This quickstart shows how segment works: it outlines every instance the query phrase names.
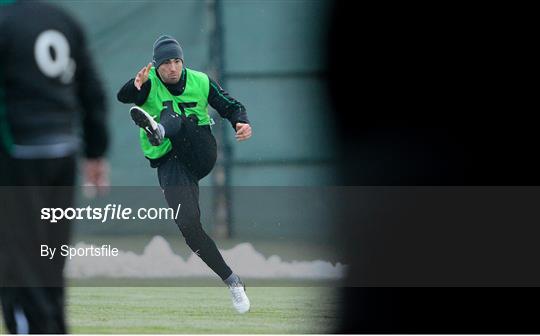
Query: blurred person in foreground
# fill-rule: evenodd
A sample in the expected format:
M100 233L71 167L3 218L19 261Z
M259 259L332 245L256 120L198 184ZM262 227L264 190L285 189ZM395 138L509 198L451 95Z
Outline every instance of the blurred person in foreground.
M85 42L85 36L78 23L65 12L54 6L40 2L12 1L0 3L0 167L2 220L0 224L0 290L4 318L9 333L67 333L64 306L64 257L56 256L52 259L40 256L41 245L56 247L70 242L70 222L65 219L55 223L40 220L40 210L44 207L59 207L65 209L73 205L73 187L76 177L76 160L79 150L78 121L82 124L84 155L83 167L86 183L104 187L107 183L107 166L104 156L108 143L105 121L106 112L103 91L93 67Z
M245 107L226 92L214 81L205 74L185 67L183 51L178 41L166 34L156 40L153 46L153 62L140 70L135 77L127 82L118 93L118 100L124 103L132 103L137 104L130 109L132 119L140 128L140 142L143 153L150 162L151 167L156 168L160 185L164 192L168 205L175 210L180 206L180 217L175 219L188 245L227 285L231 293L234 307L240 313L247 313L250 308L250 302L245 292L245 286L238 276L228 266L213 241L204 230L200 221L199 194L199 181L211 172L218 156L216 141L210 129L211 119L208 113L209 103L224 118L228 119L236 133L236 139L241 142L250 138L252 133Z

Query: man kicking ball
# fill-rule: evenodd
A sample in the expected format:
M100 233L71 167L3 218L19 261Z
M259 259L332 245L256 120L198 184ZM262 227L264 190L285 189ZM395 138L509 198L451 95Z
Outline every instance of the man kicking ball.
M225 92L220 86L205 74L184 67L183 51L179 43L172 36L162 35L153 44L153 61L138 72L135 78L128 81L120 90L117 95L119 102L136 104L130 110L132 119L140 128L140 142L143 153L150 162L151 167L158 169L158 178L169 207L176 209L181 203L180 214L176 221L189 247L223 280L230 290L235 309L240 313L249 312L250 306L243 282L227 265L213 241L206 233L202 227L200 219L198 182L213 169L217 156L217 145L210 128L209 104L224 118L228 119L235 130L237 140L242 141L251 137L251 130L244 106Z

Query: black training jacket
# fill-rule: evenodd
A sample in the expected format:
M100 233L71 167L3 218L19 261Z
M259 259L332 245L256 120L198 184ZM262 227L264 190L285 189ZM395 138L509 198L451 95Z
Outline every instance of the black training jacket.
M91 158L103 156L108 144L108 138L105 125L106 109L104 92L91 60L83 32L78 23L63 10L53 5L35 1L17 1L13 3L0 4L0 137L2 150L17 158L50 158L67 156L77 152L80 143L79 124L81 128L85 156Z

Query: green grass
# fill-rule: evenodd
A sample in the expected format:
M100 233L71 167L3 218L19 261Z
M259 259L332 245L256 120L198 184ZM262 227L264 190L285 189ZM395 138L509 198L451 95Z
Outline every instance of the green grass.
M125 333L138 334L142 333L207 334L234 334L319 333L332 332L337 321L338 300L334 289L323 287L250 287L247 292L252 304L250 313L239 315L233 310L228 290L220 285L219 287L72 287L68 289L67 309L70 333L90 333L94 334L115 333Z
M229 293L218 278L119 279L111 278L70 279L66 302L69 329L70 333L105 334L268 334L328 333L333 331L338 319L337 310L339 303L333 287L339 285L334 281L283 279L245 279L252 306L251 312L244 315L237 314L232 307ZM267 257L277 253L284 261L321 259L334 262L340 260L331 248L311 242L300 242L255 240L251 242L258 251ZM113 237L95 236L79 236L74 241L83 240L88 243L111 244L119 249L133 251L140 254L152 237L146 236ZM186 258L192 253L179 235L167 238L174 252ZM243 240L222 240L217 242L220 248L229 249ZM0 334L6 332L0 318Z

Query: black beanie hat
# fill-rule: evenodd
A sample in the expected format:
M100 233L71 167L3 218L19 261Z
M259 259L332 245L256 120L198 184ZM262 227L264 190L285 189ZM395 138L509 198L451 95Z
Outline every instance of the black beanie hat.
M172 37L168 35L162 35L154 42L153 49L153 64L156 69L165 61L170 59L179 58L184 61L183 55L183 51L179 43Z

